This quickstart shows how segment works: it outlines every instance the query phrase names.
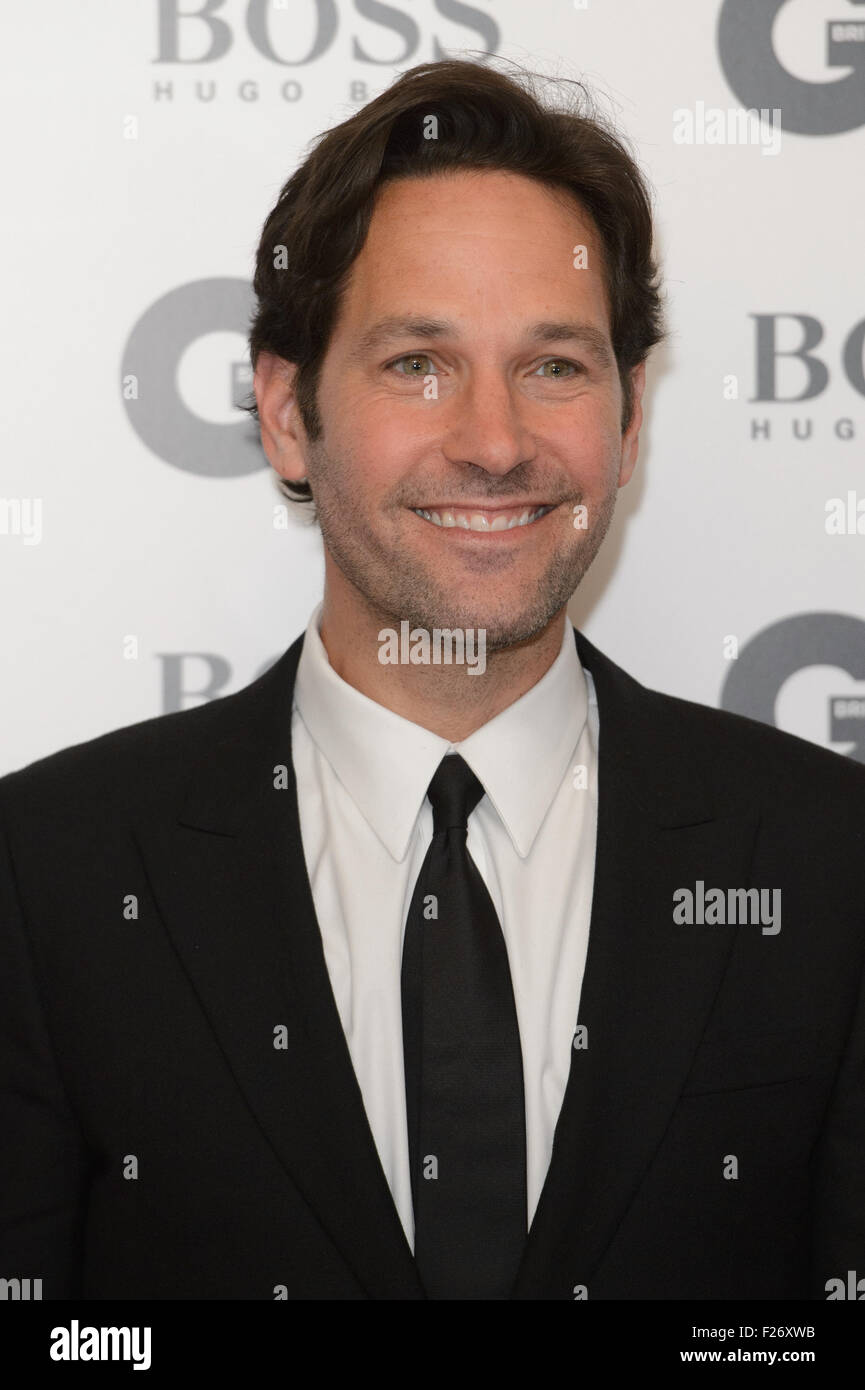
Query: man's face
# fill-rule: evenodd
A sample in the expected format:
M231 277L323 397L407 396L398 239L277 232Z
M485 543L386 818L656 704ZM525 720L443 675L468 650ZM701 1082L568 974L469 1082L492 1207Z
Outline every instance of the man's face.
M265 428L265 448L285 477L310 479L325 547L329 582L383 625L486 629L488 651L529 639L544 629L569 600L600 546L613 512L617 488L629 480L636 458L643 368L634 373L635 410L626 436L621 435L621 389L609 334L599 239L588 217L532 180L513 174L474 171L392 183L382 188L362 252L356 259L321 371L317 398L324 433L312 443L295 418L281 443ZM587 250L587 266L575 268L575 247Z

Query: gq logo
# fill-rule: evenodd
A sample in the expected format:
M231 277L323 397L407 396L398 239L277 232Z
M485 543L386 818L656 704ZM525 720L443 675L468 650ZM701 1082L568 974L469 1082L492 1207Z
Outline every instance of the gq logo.
M231 332L246 336L255 298L247 281L226 278L197 281L174 289L152 304L135 324L123 352L121 392L131 425L147 447L171 466L206 477L235 477L249 474L267 465L251 418L238 411L238 421L225 424L211 421L192 411L183 400L178 380L178 367L186 351L207 334ZM222 383L223 404L239 406L252 387L249 358L225 362Z
M780 108L782 129L809 135L834 135L865 126L865 9L826 23L826 66L852 68L846 77L821 83L800 80L781 65L775 54L772 38L773 24L785 4L800 4L800 0L723 0L719 15L717 39L720 63L730 87L746 109ZM839 9L865 5L865 0L839 0ZM807 0L801 0L803 17L807 12ZM821 37L815 25L814 42L818 43Z
M721 708L775 726L775 707L779 692L789 677L809 666L830 666L842 669L855 681L865 681L865 621L841 614L819 612L799 615L778 622L758 633L742 650L737 660L733 661L721 693ZM837 694L830 691L827 702L827 741L831 743L854 742L849 756L865 764L865 693Z

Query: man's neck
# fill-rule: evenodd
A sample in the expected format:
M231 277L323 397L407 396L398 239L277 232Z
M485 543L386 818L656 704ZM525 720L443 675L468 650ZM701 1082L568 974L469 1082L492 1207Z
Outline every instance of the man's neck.
M405 659L409 632L396 624L394 648L398 659L385 665L378 657L383 648L378 634L389 625L327 586L320 621L320 635L331 667L345 681L373 701L453 743L459 743L520 698L546 674L560 652L567 609L561 609L541 632L528 641L487 654L485 670L473 673L469 664L445 664L431 660L417 665Z

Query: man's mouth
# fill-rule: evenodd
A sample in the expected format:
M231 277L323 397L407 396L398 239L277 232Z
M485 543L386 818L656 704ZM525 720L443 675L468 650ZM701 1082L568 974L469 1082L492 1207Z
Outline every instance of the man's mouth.
M445 528L458 528L478 532L497 532L530 525L555 508L551 505L520 506L490 509L454 507L428 508L412 508L415 514L437 526Z

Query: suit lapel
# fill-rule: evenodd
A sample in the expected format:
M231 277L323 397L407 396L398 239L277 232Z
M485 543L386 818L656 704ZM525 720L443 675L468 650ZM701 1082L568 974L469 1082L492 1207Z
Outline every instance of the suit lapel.
M599 713L599 791L597 848L589 944L578 1018L587 1029L587 1048L571 1052L571 1065L547 1177L529 1235L513 1296L517 1298L573 1298L574 1285L586 1285L591 1298L591 1278L664 1134L720 984L736 929L729 926L685 926L673 924L673 893L678 887L747 885L758 814L749 808L718 810L701 778L699 749L687 744L673 708L621 671L578 633L577 652L595 680Z
M375 1146L331 987L302 850L290 734L293 687L302 637L253 686L202 711L205 750L179 814L158 824L152 817L137 826L136 835L161 915L240 1089L282 1164L370 1298L408 1299L425 1297ZM282 1028L284 1046L274 1047L275 1030ZM281 788L274 787L276 768L283 768Z

